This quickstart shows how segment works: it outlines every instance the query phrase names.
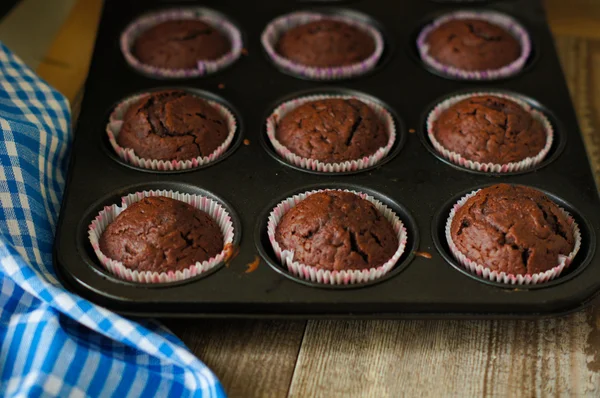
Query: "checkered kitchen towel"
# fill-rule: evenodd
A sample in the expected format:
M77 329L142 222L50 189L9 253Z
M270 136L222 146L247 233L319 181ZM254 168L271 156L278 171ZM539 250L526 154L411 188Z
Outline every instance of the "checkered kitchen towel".
M156 322L149 321L142 324L129 321L64 290L57 281L52 266L53 237L64 185L70 138L70 117L68 103L65 98L42 81L0 42L0 216L0 396L113 396L121 398L139 396L224 396L221 386L209 369L191 354L179 340Z

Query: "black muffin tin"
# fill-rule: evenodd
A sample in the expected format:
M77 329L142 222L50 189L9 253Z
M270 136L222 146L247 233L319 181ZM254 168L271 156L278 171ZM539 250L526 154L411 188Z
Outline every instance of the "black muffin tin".
M63 283L73 291L109 309L128 315L190 317L410 318L533 317L566 313L584 306L600 289L600 260L595 251L600 235L600 200L552 38L539 0L499 1L482 3L375 0L305 2L289 0L247 1L106 1L76 131L67 184L55 241L55 267ZM124 282L108 274L99 263L87 239L87 225L104 206L119 202L122 195L145 189L169 189L211 196L225 205L234 216L240 253L229 263L195 279L171 284L146 285ZM266 234L266 216L277 203L290 195L317 188L347 188L371 194L395 210L407 227L409 237L405 253L391 273L371 284L335 287L318 285L292 277L275 259ZM545 191L573 215L581 228L583 244L570 268L554 281L537 286L510 286L481 280L460 268L448 252L442 228L453 203L472 190L499 182L528 185ZM176 87L209 92L227 102L239 119L241 128L227 156L210 166L187 172L162 173L139 170L121 163L111 150L104 130L113 105L131 94L166 87ZM312 173L292 168L276 156L265 137L265 118L281 100L305 93L362 93L372 96L390 109L397 122L399 137L388 158L376 167L349 175ZM533 170L509 175L478 174L450 164L435 154L423 131L427 112L442 98L465 91L500 90L520 95L547 114L556 129L556 141L546 161ZM148 11L174 6L203 6L225 13L241 30L248 53L228 68L207 77L178 80L160 80L142 76L126 64L119 47L119 35L132 20ZM387 48L377 69L363 77L331 82L305 80L280 72L261 49L260 36L269 20L295 10L357 11L366 15L382 29ZM449 79L431 73L417 58L414 42L420 28L435 16L459 9L491 9L512 15L529 31L535 49L525 69L516 76L498 81L474 82ZM257 255L261 262L255 272L245 273Z

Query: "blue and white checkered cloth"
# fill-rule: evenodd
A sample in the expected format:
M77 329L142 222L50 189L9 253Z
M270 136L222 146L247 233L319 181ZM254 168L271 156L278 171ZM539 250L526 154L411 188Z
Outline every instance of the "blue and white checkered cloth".
M70 133L70 114L67 100L41 80L1 43L0 44L0 184L0 396L58 396L62 397L99 396L131 397L138 396L198 396L217 397L225 395L219 382L207 367L188 351L181 341L156 322L135 323L108 311L64 290L57 281L52 266L53 237L64 186Z

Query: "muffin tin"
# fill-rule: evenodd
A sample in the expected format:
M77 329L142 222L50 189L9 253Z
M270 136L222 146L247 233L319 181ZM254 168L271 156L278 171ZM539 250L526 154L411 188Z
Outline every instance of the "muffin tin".
M127 315L173 317L382 318L477 318L536 317L566 313L584 306L600 289L600 262L595 250L600 236L600 200L568 92L540 1L453 2L372 0L315 2L270 0L258 2L220 1L161 1L125 2L106 0L76 130L66 188L55 240L55 269L65 287L105 307ZM128 193L156 189L172 190L207 196L221 203L232 216L236 235L236 255L229 261L200 276L174 283L141 284L124 281L109 274L99 263L87 238L88 225L103 207L119 202ZM557 280L534 286L507 285L484 280L462 269L448 251L443 227L452 205L467 192L499 182L528 185L542 190L573 215L582 232L582 247L569 268ZM266 233L268 215L278 202L298 192L330 188L366 192L396 211L409 232L406 250L393 270L381 278L367 284L334 286L317 284L293 277L276 259ZM201 168L178 172L164 172L139 169L121 162L108 143L105 127L115 105L132 94L161 88L181 88L195 91L227 105L238 119L239 130L225 157ZM396 121L398 137L389 155L373 168L346 174L318 173L292 167L274 153L265 134L265 119L279 103L299 95L357 93L367 94L390 110ZM555 142L546 160L533 170L504 174L474 172L449 163L435 153L425 134L425 118L434 105L448 96L474 91L502 91L520 96L549 117L555 129ZM128 65L119 48L120 33L137 17L164 7L209 7L227 16L241 31L247 53L231 65L211 75L192 79L158 80L142 75ZM357 78L329 81L310 81L280 72L268 58L259 41L264 28L273 18L297 10L364 14L381 29L386 45L382 59L372 72ZM420 28L437 15L461 9L502 11L518 20L530 33L534 51L521 73L498 81L475 82L450 79L431 73L417 57L415 40Z

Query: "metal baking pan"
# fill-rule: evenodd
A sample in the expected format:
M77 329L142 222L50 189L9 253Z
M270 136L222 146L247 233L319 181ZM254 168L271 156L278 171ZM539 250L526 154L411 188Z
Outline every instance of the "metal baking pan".
M600 237L600 200L554 44L539 0L440 3L431 1L360 0L345 2L312 2L269 0L257 2L203 1L201 5L225 14L240 27L248 53L225 70L206 77L171 81L147 78L128 66L119 50L119 34L133 20L146 12L168 6L200 6L193 1L106 1L75 135L67 183L55 240L55 267L65 287L109 309L128 315L170 317L374 318L526 318L563 314L583 307L600 289L600 258L595 251ZM108 274L99 264L87 239L87 226L102 207L119 202L122 195L144 189L162 188L209 195L227 206L235 217L240 252L234 259L203 276L173 284L144 285L125 282ZM461 269L449 254L441 230L452 204L464 193L498 182L528 185L543 190L573 214L582 229L583 244L571 267L557 280L536 287L499 285L481 280ZM409 230L407 250L388 276L367 285L334 288L297 280L277 263L266 235L266 214L281 200L297 192L323 187L356 189L371 194L395 210ZM217 96L235 111L243 126L226 157L213 165L187 172L169 173L143 171L123 164L113 155L104 131L111 108L130 94L175 86ZM347 175L326 175L298 170L277 158L265 137L265 118L280 101L305 92L331 93L358 92L371 96L391 110L399 128L399 139L385 162L369 170ZM463 91L500 90L518 94L548 115L558 135L547 160L534 170L514 174L494 175L470 172L447 163L436 155L423 132L425 115L438 100ZM261 49L260 36L266 25L277 16L299 9L322 10L335 13L361 12L382 29L387 49L375 71L362 77L340 81L322 82L305 80L280 72ZM465 8L498 10L516 18L530 32L535 50L525 69L516 76L493 82L471 82L448 79L429 72L416 56L414 40L420 28L437 14ZM254 272L245 272L257 257L260 263Z

